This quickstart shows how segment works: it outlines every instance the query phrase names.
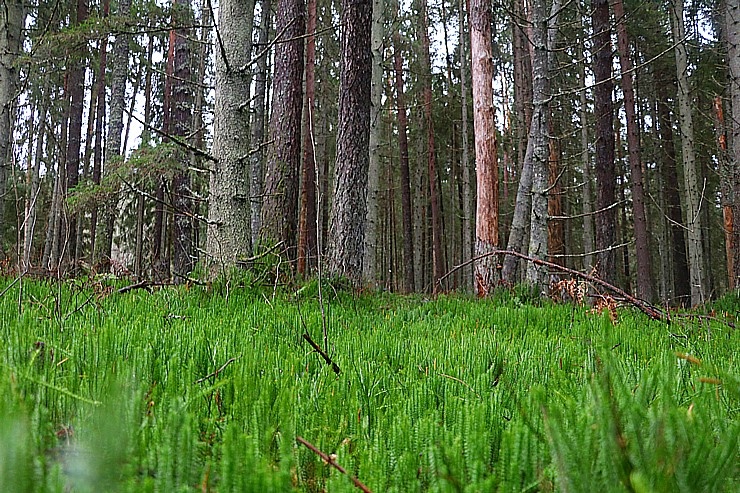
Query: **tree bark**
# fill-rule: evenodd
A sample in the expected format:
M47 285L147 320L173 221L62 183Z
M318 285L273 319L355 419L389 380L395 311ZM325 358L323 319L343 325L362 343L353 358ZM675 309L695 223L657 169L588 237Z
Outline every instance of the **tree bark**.
M472 234L472 194L471 173L469 157L469 148L468 97L467 67L470 62L467 53L467 35L465 24L468 12L463 0L459 0L459 36L460 70L461 118L461 147L462 189L462 246L463 250L462 261L467 262L473 255ZM475 287L473 283L473 273L472 266L468 265L462 270L463 287L466 292Z
M637 296L649 302L653 302L652 270L649 243L648 224L645 209L645 203L644 182L640 152L640 138L635 103L635 95L632 72L633 67L629 51L629 44L623 0L614 0L613 5L616 20L618 45L621 73L621 81L626 119L627 133L628 157L630 168L634 231L636 250L637 276Z
M612 59L611 34L608 0L594 0L592 17L594 73L595 85L594 89L596 128L595 162L596 176L596 208L599 212L595 217L597 258L597 270L600 277L613 284L616 277L616 253L614 249L617 223L616 218L616 210L613 206L616 199L615 191L616 181L612 96L613 84L611 77Z
M481 0L472 0L470 10L470 23L472 70L472 78L477 180L476 244L475 249L476 256L485 255L498 248L499 232L497 145L492 94L492 83L493 73L491 43L491 25L492 19L491 4ZM482 297L492 293L497 281L496 258L492 256L485 256L475 263L475 282L477 295Z
M370 92L372 69L372 56L370 43L372 19L372 0L342 0L341 22L343 29L341 36L339 115L334 188L327 256L329 272L337 276L345 276L356 284L361 281L364 246L369 148Z
M268 157L264 188L264 200L262 210L260 240L263 247L269 247L282 242L282 247L289 259L296 259L296 239L298 212L298 173L300 168L301 154L302 81L304 62L304 40L306 17L306 8L304 0L279 0L276 24L276 33L282 33L281 42L276 44L274 61L273 100L280 104L274 104L271 112L270 129L272 144Z
M531 126L528 139L533 148L531 164L526 162L523 164L532 168L531 204L529 256L543 261L547 256L548 232L548 207L549 173L548 165L549 151L549 140L548 131L550 88L548 62L548 45L547 40L548 28L545 0L535 0L532 5L533 21L533 51L532 64L533 110ZM547 292L547 268L536 262L530 262L527 267L526 282L540 291Z
M207 248L212 275L225 274L240 261L251 255L250 175L248 159L250 148L248 129L250 120L249 107L243 103L250 99L251 74L249 63L252 53L252 22L254 14L254 2L250 0L221 0L219 6L218 27L219 43L215 51L216 69L216 86L214 116L213 153L218 162L211 163Z
M583 233L583 247L585 255L583 265L583 269L588 272L595 267L593 252L595 248L594 243L594 219L592 213L592 180L590 150L589 152L590 142L588 127L588 109L586 89L586 62L578 64L578 84L583 88L579 93L579 115L581 135L581 168L583 184L582 195ZM584 59L584 45L587 34L583 24L583 18L579 16L581 27L581 39L578 45L577 59Z
M688 258L691 292L691 304L695 306L704 302L706 294L704 289L705 280L700 210L700 192L698 186L698 179L694 146L694 129L692 113L690 83L688 79L688 66L683 15L683 0L673 0L671 7L671 23L673 34L678 86L678 102L679 126L682 134L681 138L685 197L684 201L688 244Z
M315 99L316 17L316 0L307 0L307 26L305 84L306 92L304 112L304 124L303 135L304 139L300 203L298 253L297 272L303 276L316 264L318 252L317 235L317 207L316 203L317 179L315 156L315 134L314 121Z
M731 141L732 146L729 152L734 171L733 182L733 216L736 223L740 218L740 79L740 2L736 0L726 0L726 33L729 67L729 92L731 100L731 113L732 117L731 132L732 136ZM733 268L734 288L740 287L740 227L733 227L733 244L734 248Z
M371 88L371 106L370 121L368 185L367 214L365 240L365 255L363 263L365 282L377 287L379 279L378 240L379 218L379 191L381 158L382 108L383 83L384 21L384 12L386 4L384 0L373 0L373 15L371 33L371 47L373 60Z

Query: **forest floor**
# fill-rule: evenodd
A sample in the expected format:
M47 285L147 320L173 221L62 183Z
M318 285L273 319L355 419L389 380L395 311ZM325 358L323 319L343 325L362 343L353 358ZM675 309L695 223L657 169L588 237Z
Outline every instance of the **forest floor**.
M357 294L324 286L322 304L315 281L294 292L226 284L125 290L123 281L48 282L0 278L0 484L4 491L201 491L412 492L417 491L740 492L740 332L736 327L740 306L737 298L726 298L700 313L672 317L671 323L655 321L630 306L597 311L579 304L532 300L518 290L505 290L484 301L455 295L435 297Z

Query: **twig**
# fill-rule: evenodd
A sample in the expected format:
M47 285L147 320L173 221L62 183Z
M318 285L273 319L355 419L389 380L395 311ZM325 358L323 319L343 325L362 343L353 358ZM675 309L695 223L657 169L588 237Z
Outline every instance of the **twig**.
M326 364L331 366L333 370L338 376L341 372L339 367L330 357L310 336L307 332L304 332L302 336L312 347L324 360Z
M450 375L439 372L437 374L441 376L452 380L462 384L465 386L472 392L481 400L481 396L466 382L461 379L458 378Z
M370 489L354 476L350 476L344 468L335 462L334 456L330 456L320 450L302 437L297 435L295 440L306 447L317 455L326 463L348 477L356 487L365 493L372 493Z
M219 373L223 371L228 365L232 363L238 359L238 357L233 357L228 360L219 368L213 372L195 381L197 382L194 383L201 383L206 380L212 377L217 377Z

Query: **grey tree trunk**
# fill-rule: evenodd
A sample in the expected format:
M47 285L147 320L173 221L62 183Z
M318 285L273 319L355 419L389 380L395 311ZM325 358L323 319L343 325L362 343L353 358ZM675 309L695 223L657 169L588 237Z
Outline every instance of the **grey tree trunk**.
M250 123L249 106L243 103L250 100L251 73L249 63L252 51L252 22L254 14L254 0L221 0L217 23L219 36L215 51L216 66L213 150L217 162L211 164L207 248L212 275L225 273L236 265L239 260L249 257L251 252L250 177L249 157L250 147L248 128Z
M532 167L532 175L529 255L534 258L543 260L547 258L548 236L548 197L549 179L548 160L549 156L548 131L550 89L548 61L548 29L545 0L533 0L533 53L532 62L533 110L531 126L528 140L533 148L531 164L526 162L523 165ZM547 268L531 262L527 266L526 282L539 290L547 291Z
M46 129L45 123L48 113L49 104L48 93L48 77L41 92L42 100L39 113L39 123L36 138L35 152L33 158L33 167L28 170L30 177L27 198L26 214L24 228L24 240L22 258L22 267L23 271L28 271L31 267L33 240L37 218L38 203L40 190L40 172Z
M12 164L12 151L13 143L15 102L17 95L19 80L19 75L16 61L20 54L21 46L21 39L24 16L23 11L23 2L16 0L4 0L0 6L0 253L4 248L2 241L7 226L4 222L7 190L7 184Z
M372 0L342 0L341 24L343 29L341 37L340 89L338 132L333 201L327 255L328 271L334 275L345 276L357 284L361 280L364 248L369 151L370 103L370 93L372 73L371 33L372 17Z
M594 219L592 213L592 179L589 148L590 144L588 125L588 110L586 88L586 64L582 63L578 65L578 85L583 88L579 93L579 113L581 136L581 167L583 183L582 187L583 245L584 252L583 269L588 272L595 266L594 261ZM583 23L583 18L579 16L581 23L581 39L577 46L577 59L583 59L585 38L587 37Z
M688 79L688 66L683 15L683 0L674 0L671 9L671 23L675 45L674 50L676 61L678 88L678 103L679 125L681 132L681 139L684 182L684 212L688 243L687 247L691 290L691 305L697 305L705 302L704 257L702 238L700 208L700 195L694 147L694 129L692 111L690 83Z
M381 156L380 155L382 127L383 63L384 16L385 0L373 0L373 12L371 34L372 68L371 90L370 95L371 100L370 119L369 153L367 215L366 222L364 262L363 260L364 280L375 287L379 281L377 251L379 220L379 189Z

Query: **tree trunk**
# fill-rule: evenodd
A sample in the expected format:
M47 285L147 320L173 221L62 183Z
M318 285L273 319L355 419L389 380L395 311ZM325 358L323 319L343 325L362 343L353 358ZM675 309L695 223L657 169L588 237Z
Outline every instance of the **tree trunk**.
M174 14L174 28L170 32L170 42L173 46L173 81L171 86L170 131L173 136L186 140L190 135L192 123L192 107L193 91L191 85L191 55L188 41L190 33L188 26L192 24L192 11L190 0L173 0ZM189 157L184 151L177 152L182 165L175 172L172 179L173 233L172 256L175 281L180 283L193 269L195 264L193 236L193 204L190 173L187 168Z
M700 206L700 195L694 147L694 129L691 104L690 83L688 79L688 67L683 16L683 0L673 0L671 8L671 23L675 45L674 49L675 55L678 86L678 93L679 125L682 135L681 139L685 196L684 202L688 243L688 257L691 291L691 305L697 305L705 302L704 257L702 241Z
M264 188L264 200L262 209L260 241L265 248L281 243L289 259L295 259L296 235L298 214L298 173L300 168L301 148L302 85L306 7L303 0L279 0L276 24L276 33L282 33L282 42L276 44L274 61L273 100L280 103L273 105L270 121L270 132L272 143L267 165Z
M337 276L345 276L357 284L361 280L363 260L369 151L370 95L372 69L371 36L372 14L372 0L342 0L341 24L343 29L341 39L339 114L334 189L327 256L329 272Z
M264 174L263 164L265 144L264 142L267 88L270 55L266 52L272 18L271 5L271 0L260 0L260 21L258 41L254 51L259 57L256 64L255 81L255 93L250 124L251 142L250 161L251 223L252 245L257 246L261 227L261 213L263 200Z
M532 5L533 19L533 52L532 63L533 107L532 121L528 141L532 143L533 148L531 164L525 162L524 166L532 167L532 175L529 255L535 259L545 260L547 256L548 230L548 206L549 172L548 166L549 150L548 128L550 89L548 61L548 45L547 40L548 28L545 0L535 0ZM526 282L539 290L547 292L547 267L531 262L527 266Z
M732 176L734 172L728 153L726 126L722 97L718 95L713 98L715 132L717 139L717 150L720 172L720 204L722 209L725 245L726 265L728 288L731 291L735 289L734 268L733 263L734 241L733 195Z
M595 162L596 172L596 208L598 212L595 219L596 230L597 270L600 277L607 282L614 283L616 276L616 253L614 249L617 223L614 205L616 198L615 192L616 178L614 151L613 105L612 98L613 83L611 78L612 58L611 35L608 0L594 0L592 17L594 73L595 85L594 89L596 128Z
M368 190L366 228L365 237L365 255L363 263L365 281L377 287L379 280L378 250L379 208L381 152L383 76L383 54L384 50L383 41L385 33L384 20L385 0L373 0L373 16L371 34L371 47L373 60L371 88L371 102L369 148Z
M463 252L461 260L465 262L472 258L473 254L472 239L472 199L471 168L469 160L468 119L468 94L467 67L470 62L467 55L467 33L465 27L465 21L468 13L463 0L459 0L459 40L460 62L460 87L462 114L461 119L461 147L462 189L462 246ZM473 267L469 265L463 268L462 277L465 292L469 292L473 284Z
M740 77L740 2L736 0L726 0L726 36L728 47L729 75L729 90L731 101L731 109L732 120L731 130L732 136L731 141L730 158L734 166L733 187L733 216L736 222L740 217ZM734 227L733 232L733 242L734 250L733 266L734 288L740 287L740 227Z
M305 82L306 94L304 112L304 124L303 135L304 139L300 203L298 253L297 272L304 276L317 262L317 207L316 203L317 179L315 156L315 136L314 121L315 99L316 17L316 0L308 0L307 9L307 26Z
M218 21L219 43L215 51L216 65L216 84L214 117L213 152L218 162L211 164L207 248L212 275L225 274L240 261L251 255L249 154L250 148L249 135L246 131L249 126L249 107L243 104L250 99L251 74L249 64L252 52L252 21L254 13L254 2L250 0L220 0Z
M2 239L7 228L4 220L7 184L9 179L13 158L13 138L15 122L14 117L19 80L19 74L16 61L20 54L22 30L24 23L23 2L16 0L5 0L0 11L0 256L5 251Z
M653 300L652 273L647 219L645 209L645 202L644 183L640 150L640 140L638 124L635 106L635 94L632 75L633 66L629 53L629 44L623 0L614 0L613 5L616 20L619 56L620 62L622 91L624 95L624 106L626 118L628 155L630 170L636 252L637 274L637 288L636 293L638 297L649 302Z
M412 212L410 173L408 139L408 130L407 113L404 90L403 65L400 49L401 43L399 29L395 28L393 36L393 48L397 115L398 121L398 131L400 166L403 240L403 291L407 293L415 291L414 239ZM394 11L398 13L398 3L395 2Z
M481 0L472 0L470 10L470 25L472 68L472 79L477 181L476 245L475 250L476 256L489 254L498 247L499 233L497 143L496 140L495 115L492 96L492 82L493 74L491 40L491 25L492 19L491 4ZM498 260L489 255L475 262L475 274L476 292L478 296L486 296L493 291L497 280L496 264Z
M583 233L583 245L584 253L583 270L588 272L595 267L593 251L595 250L594 241L594 219L592 213L592 181L589 146L590 148L590 141L588 127L588 109L586 89L587 82L586 77L585 62L578 64L578 85L583 88L579 93L579 113L581 136L581 167L583 184L582 195ZM581 27L581 39L577 46L577 59L584 59L584 46L586 34L583 24L583 18L579 16Z
M22 264L23 271L28 271L32 265L31 263L34 232L37 219L38 203L40 191L40 171L46 133L46 124L49 106L50 102L49 97L49 85L48 78L46 78L41 93L41 97L42 101L40 105L39 119L39 123L36 137L35 150L32 169L27 170L30 176L27 197L26 217L24 227L24 243L23 247Z
M101 177L103 154L103 128L106 110L106 100L105 102L106 88L107 44L108 39L105 37L100 41L99 56L99 68L98 79L95 91L97 94L96 99L95 140L93 162L92 179L93 185L100 185ZM98 214L98 203L93 203L91 212L90 227L90 261L93 266L96 262L95 256L96 240L96 234ZM104 0L104 16L108 18L109 12L109 0ZM90 110L90 114L93 115L93 106L91 103ZM89 138L87 144L89 149L91 141Z

